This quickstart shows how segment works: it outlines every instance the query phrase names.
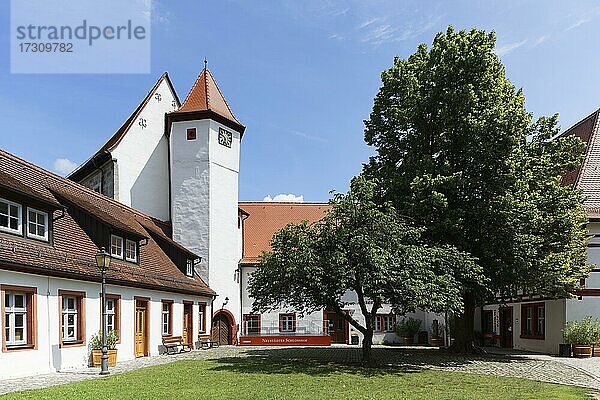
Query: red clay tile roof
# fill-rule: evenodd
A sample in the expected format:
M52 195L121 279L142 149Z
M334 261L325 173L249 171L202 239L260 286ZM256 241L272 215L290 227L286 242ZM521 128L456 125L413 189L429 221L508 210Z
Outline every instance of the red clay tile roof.
M270 243L273 236L278 230L290 223L298 223L304 220L311 222L317 221L324 217L327 211L331 207L326 203L286 203L270 202L239 202L239 208L248 213L249 217L244 221L243 246L243 255L242 264L250 264L257 263L262 252L271 250Z
M25 187L67 207L67 213L62 217L60 212L55 212L53 245L32 243L31 241L9 235L0 235L0 268L91 281L100 281L100 274L95 264L94 255L99 251L98 247L71 215L73 207L80 209L107 224L114 224L117 219L120 224L114 228L136 233L138 237L147 237L147 244L139 247L139 264L113 259L107 278L109 283L127 286L140 287L169 292L177 292L198 295L214 295L213 291L197 276L190 278L186 276L160 247L153 238L154 231L164 232L166 224L80 185L27 162L0 149L0 170L19 183ZM160 237L179 248L181 247L165 235ZM190 255L194 254L186 250Z
M68 175L67 177L75 181L79 181L91 173L95 168L100 167L105 161L106 155L112 151L121 141L130 127L135 121L141 111L151 98L151 97L155 90L159 87L164 79L167 83L174 96L178 107L180 103L179 99L167 72L164 72L142 101L138 106L122 125L95 154Z
M180 108L176 112L189 112L210 110L239 125L242 125L233 114L228 104L218 86L211 72L205 67L198 77Z
M562 180L563 184L568 185L582 190L586 197L584 205L590 217L598 213L600 209L600 136L598 132L600 125L600 110L597 110L585 118L575 124L560 135L560 137L572 135L576 135L586 143L586 147L584 151L584 159L579 168L565 175Z

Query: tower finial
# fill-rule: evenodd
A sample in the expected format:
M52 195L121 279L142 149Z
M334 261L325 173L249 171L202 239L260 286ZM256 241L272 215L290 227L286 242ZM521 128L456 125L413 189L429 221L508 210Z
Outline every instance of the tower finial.
M205 56L204 63L204 69L207 69L207 60Z

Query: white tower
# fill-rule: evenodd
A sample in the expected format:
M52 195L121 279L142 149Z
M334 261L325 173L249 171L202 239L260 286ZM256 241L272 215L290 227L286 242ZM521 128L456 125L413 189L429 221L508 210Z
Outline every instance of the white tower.
M170 198L173 239L203 257L201 262L195 270L218 295L213 305L213 335L234 345L241 317L241 306L238 265L240 258L238 207L238 185L240 142L245 128L232 113L209 70L205 66L180 108L175 112L166 114L165 129L170 142Z

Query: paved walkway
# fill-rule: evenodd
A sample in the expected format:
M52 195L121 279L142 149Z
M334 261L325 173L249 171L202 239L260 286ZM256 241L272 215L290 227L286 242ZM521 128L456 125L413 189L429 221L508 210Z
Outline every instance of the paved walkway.
M430 369L525 378L540 381L585 387L600 390L600 358L582 359L562 358L550 356L520 353L498 354L483 356L466 356L447 353L431 349L375 346L373 350L373 356L377 364L404 370L413 370ZM251 357L287 363L292 362L311 362L350 365L360 365L361 353L360 348L352 347L271 347L240 347L224 346L217 349L195 351L171 356L164 355L121 362L111 370L112 375L145 367L181 360L236 359L246 357ZM99 378L99 368L87 368L82 370L67 371L18 379L0 380L0 394L64 384L89 379Z

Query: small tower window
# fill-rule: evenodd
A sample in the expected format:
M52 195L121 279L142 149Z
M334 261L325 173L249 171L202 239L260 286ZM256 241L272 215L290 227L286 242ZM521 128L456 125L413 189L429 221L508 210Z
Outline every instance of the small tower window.
M196 128L188 128L186 132L187 141L188 140L196 140L197 135L196 134Z

